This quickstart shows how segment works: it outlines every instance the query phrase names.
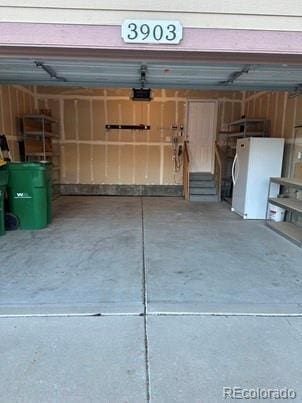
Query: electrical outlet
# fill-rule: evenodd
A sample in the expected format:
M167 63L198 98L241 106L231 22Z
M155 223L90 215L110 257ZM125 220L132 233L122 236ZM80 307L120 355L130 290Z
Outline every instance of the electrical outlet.
M170 136L166 136L165 139L166 142L171 142L171 137Z
M302 160L302 153L300 150L297 155L297 159L300 160Z

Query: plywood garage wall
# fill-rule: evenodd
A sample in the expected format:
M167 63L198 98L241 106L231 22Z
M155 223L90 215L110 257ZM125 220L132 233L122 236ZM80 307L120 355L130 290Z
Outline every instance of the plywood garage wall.
M246 117L266 117L270 122L268 129L268 134L273 137L281 137L285 138L285 151L283 176L294 176L302 179L302 160L298 160L299 152L302 152L302 129L295 129L295 126L302 124L302 96L294 96L286 92L262 92L250 93L246 94L244 105L244 110Z
M169 185L182 183L182 173L175 173L173 169L171 138L173 125L186 125L186 105L188 99L217 99L219 103L218 127L231 120L239 118L241 111L241 93L162 90L154 90L154 99L151 103L139 102L134 102L129 99L129 90L99 89L73 90L42 87L38 89L39 107L51 108L53 116L59 119L61 123L61 136L60 140L61 158L61 184L128 184ZM152 126L150 131L105 130L105 124L144 124Z
M285 113L287 102L288 96L288 92L248 92L246 95L245 104L245 108L244 112L247 117L264 117L269 120L269 123L267 129L269 135L273 137L284 137L285 123L286 113Z
M33 113L35 109L34 100L34 91L33 87L26 87L14 85L0 85L0 127L1 133L4 133L7 137L13 160L18 161L20 160L18 144L17 140L20 133L19 120L24 114Z
M298 126L302 126L302 95L294 98L289 98L287 106L288 121L287 119L285 129L285 134L290 150L288 157L289 163L289 171L292 176L302 179L302 127L296 128L294 127Z

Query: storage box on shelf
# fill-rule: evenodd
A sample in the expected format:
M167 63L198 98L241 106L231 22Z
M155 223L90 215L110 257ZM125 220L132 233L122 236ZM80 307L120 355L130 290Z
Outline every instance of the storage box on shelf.
M272 229L281 235L285 237L299 246L302 247L302 226L293 222L293 216L302 217L302 199L297 198L298 193L302 191L302 180L291 178L270 178L269 193L267 208L267 217L266 224ZM276 206L285 210L285 221L276 221L270 218L270 206ZM285 193L278 197L271 197L272 193L276 194L276 188L281 186L285 189Z
M58 182L59 174L59 162L58 147L53 147L53 143L58 137L58 121L50 116L43 114L25 114L22 119L22 138L24 146L24 158L25 162L42 161L52 162L53 180L54 183Z

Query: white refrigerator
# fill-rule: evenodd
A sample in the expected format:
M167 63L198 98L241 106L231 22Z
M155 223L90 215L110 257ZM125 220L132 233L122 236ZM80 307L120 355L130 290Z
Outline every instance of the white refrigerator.
M266 214L269 181L269 177L280 177L281 175L284 147L284 139L278 138L254 137L250 137L237 140L236 153L233 163L232 170L233 189L232 206L232 210L241 216L245 219L266 219ZM275 188L276 194L270 196L276 198L279 188Z

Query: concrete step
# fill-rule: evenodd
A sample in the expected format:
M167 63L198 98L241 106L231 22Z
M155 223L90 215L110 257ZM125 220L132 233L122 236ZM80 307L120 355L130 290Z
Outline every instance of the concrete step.
M195 202L218 202L218 196L216 195L190 195L190 201Z
M216 188L210 187L211 188L200 187L194 188L190 187L190 195L216 195Z
M212 173L206 172L190 172L190 180L199 180L203 181L212 180L214 179L214 175Z
M197 180L190 180L190 188L204 188L204 187L208 188L212 187L215 188L216 186L215 181L213 180L207 180L203 181Z

